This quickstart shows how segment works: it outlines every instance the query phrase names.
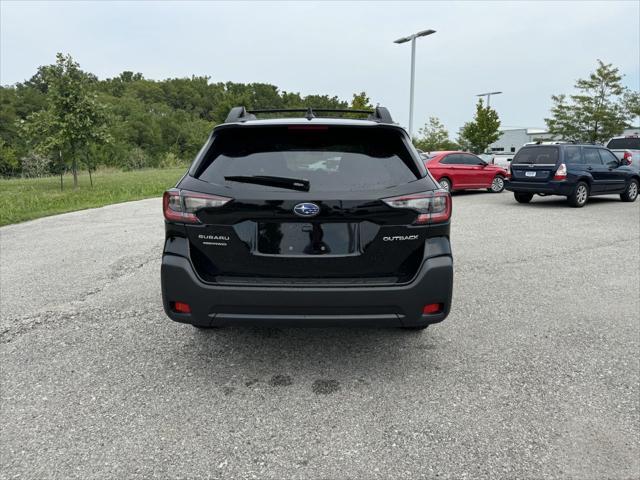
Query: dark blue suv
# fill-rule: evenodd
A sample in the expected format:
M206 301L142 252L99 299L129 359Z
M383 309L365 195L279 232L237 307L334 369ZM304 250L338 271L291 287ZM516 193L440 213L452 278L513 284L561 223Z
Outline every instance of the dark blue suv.
M519 150L510 164L510 174L505 186L507 190L514 192L515 199L520 203L529 203L535 194L542 195L559 195L566 196L570 205L574 207L583 207L590 195L619 194L622 201L633 202L637 199L640 182L640 175L629 166L627 160L620 160L608 149L595 145L581 145L570 143L558 143L556 144L546 144L528 145Z

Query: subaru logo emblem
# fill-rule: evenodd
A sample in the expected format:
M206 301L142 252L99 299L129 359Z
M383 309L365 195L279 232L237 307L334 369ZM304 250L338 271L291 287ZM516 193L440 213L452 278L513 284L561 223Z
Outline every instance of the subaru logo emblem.
M317 215L320 211L319 206L313 203L298 203L293 209L294 213L299 216L306 217L311 217Z

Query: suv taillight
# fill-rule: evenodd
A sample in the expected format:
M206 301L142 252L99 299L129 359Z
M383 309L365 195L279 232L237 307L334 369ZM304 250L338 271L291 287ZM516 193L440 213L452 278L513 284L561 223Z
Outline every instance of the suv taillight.
M623 164L626 165L631 165L632 161L632 152L626 150L623 156Z
M566 166L563 162L558 168L553 178L555 180L565 180L567 176L567 170Z
M220 207L232 200L231 198L186 191L181 191L177 189L171 189L164 192L163 199L163 211L165 219L168 221L184 223L201 223L195 213L202 208L213 208Z
M506 170L506 177L509 181L511 179L512 175L511 166L511 162L508 162Z
M386 204L394 208L400 208L411 209L417 211L418 215L414 223L419 225L440 223L448 221L450 219L452 207L451 197L449 193L443 190L432 191L383 199Z

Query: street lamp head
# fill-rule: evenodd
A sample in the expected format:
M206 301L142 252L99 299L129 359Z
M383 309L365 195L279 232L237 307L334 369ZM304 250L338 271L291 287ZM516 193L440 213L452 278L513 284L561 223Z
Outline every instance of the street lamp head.
M402 38L395 40L394 43L399 44L401 44L409 41L413 38L409 37L402 37Z
M430 35L436 33L436 31L432 29L426 29L428 30L421 31L415 34L415 37L420 37Z
M479 97L490 95L502 94L504 92L498 91L494 91L496 92L488 92L475 95Z
M432 29L428 29L416 33L412 35L405 37L400 38L394 41L394 43L399 44L401 44L415 39L416 38L425 36L430 35L434 33L436 33L436 31Z

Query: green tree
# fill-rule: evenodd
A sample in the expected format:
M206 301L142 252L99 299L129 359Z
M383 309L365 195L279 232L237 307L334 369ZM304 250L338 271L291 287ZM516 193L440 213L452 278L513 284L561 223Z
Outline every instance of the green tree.
M634 91L627 91L623 96L623 101L624 107L629 114L629 118L631 123L636 122L634 126L640 125L640 92Z
M0 136L0 175L7 176L14 174L19 171L20 163L15 148L6 143L4 139Z
M549 132L564 140L570 140L586 142L604 142L611 137L621 133L638 110L638 100L637 93L632 93L621 84L622 76L616 68L599 60L596 70L585 79L578 79L574 86L577 92L567 97L563 94L552 96L553 105L551 109L551 117L545 119Z
M444 150L455 150L459 148L458 144L450 140L449 133L437 117L430 117L428 121L418 132L418 137L413 138L414 145L419 149L426 152Z
M95 94L91 90L91 85L95 77L85 74L71 56L58 53L56 57L56 64L40 68L41 84L46 86L47 108L30 115L27 119L23 128L30 140L36 143L38 149L48 154L57 152L60 158L66 158L71 165L73 176L74 188L78 187L78 165L80 155L92 144L108 141L109 136L106 130L106 115L103 108L98 102Z
M352 99L350 107L351 109L364 110L373 110L374 106L371 103L370 99L364 91L363 91L359 93L354 93Z
M476 112L473 121L465 123L460 132L458 143L466 149L470 150L475 153L481 153L485 152L489 145L497 140L500 135L499 126L500 128L500 121L497 112L489 107L485 107L481 98L476 106Z

